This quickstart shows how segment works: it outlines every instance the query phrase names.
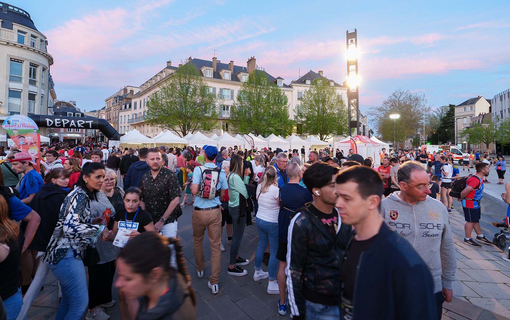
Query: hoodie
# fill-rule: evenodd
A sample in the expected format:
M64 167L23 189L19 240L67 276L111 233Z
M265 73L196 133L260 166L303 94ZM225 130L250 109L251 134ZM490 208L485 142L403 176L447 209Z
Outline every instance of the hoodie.
M455 249L448 213L444 205L439 201L427 196L426 201L421 201L414 205L412 205L402 200L399 196L400 192L394 192L387 198L382 201L382 205L381 214L390 227L395 230L408 241L413 246L420 256L427 264L432 274L434 281L434 292L441 292L443 288L451 290L455 279L455 273L457 269Z
M124 180L124 190L126 190L130 187L139 187L141 183L141 179L144 174L149 171L151 170L146 162L147 161L137 161L130 166L129 170L128 170Z
M40 215L41 221L32 242L28 248L35 251L45 252L48 244L53 233L59 218L60 209L63 202L67 195L67 192L53 183L48 183L43 185L41 189L35 195L30 204L31 208Z
M187 286L182 275L177 273L171 277L168 291L160 297L156 306L147 311L148 301L147 297L144 297L139 300L140 306L136 320L168 320L172 319L187 320L196 319L196 311L191 298L190 290Z

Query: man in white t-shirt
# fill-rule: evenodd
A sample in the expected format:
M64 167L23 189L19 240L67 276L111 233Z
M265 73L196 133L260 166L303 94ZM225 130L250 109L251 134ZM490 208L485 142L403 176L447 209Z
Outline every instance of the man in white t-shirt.
M451 212L451 208L453 204L453 198L449 197L449 193L451 188L453 172L453 167L447 160L446 156L441 156L440 161L443 165L441 169L441 201L446 207L449 213Z
M109 156L109 152L106 146L103 146L102 150L101 150L103 154L102 161L103 164L106 164L107 161Z

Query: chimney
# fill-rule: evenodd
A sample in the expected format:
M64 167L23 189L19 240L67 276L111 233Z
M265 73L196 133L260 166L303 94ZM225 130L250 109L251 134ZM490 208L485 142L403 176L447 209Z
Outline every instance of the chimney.
M124 87L123 92L123 94L127 94L127 89L128 88Z
M192 57L191 56L188 58L188 62L191 62L192 61Z
M234 61L230 61L229 66L230 71L233 73L234 71Z
M134 91L132 88L130 91L131 96L132 95L134 95Z
M320 70L318 72L321 77L323 77L323 72L324 71Z
M247 62L247 70L250 75L256 68L256 59L253 55Z
M213 56L212 61L213 72L216 72L217 70L217 63L219 62L215 56L214 58Z
M168 61L167 62L167 67L171 67L171 60L170 60Z

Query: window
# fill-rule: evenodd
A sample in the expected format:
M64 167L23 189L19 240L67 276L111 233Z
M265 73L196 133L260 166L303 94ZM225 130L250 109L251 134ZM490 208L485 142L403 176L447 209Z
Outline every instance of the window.
M212 77L212 70L208 69L206 69L205 72L205 76L208 77Z
M307 80L304 82L308 85L312 84L311 83L311 80Z
M230 72L224 72L223 75L223 79L226 80L230 80Z
M143 107L145 107L146 103L145 98L143 100Z
M22 82L22 73L23 65L22 61L11 59L10 62L10 74L9 81L14 82Z
M45 81L44 78L44 74L46 69L44 68L43 67L41 74L41 82L44 86Z
M38 38L34 36L32 35L31 34L30 41L30 46L34 48L36 48L37 39Z
M134 105L134 110L138 109L137 108L137 103L135 100Z
M283 85L283 80L279 79L277 81L277 85L278 87L282 87Z
M247 82L248 78L248 76L246 75L242 75L241 80L243 82Z
M467 123L467 118L465 117L464 116L463 121L464 125L468 124Z
M230 90L228 89L220 89L220 97L223 99L230 99Z
M18 31L17 43L18 42L20 44L25 44L25 41L26 33L22 31Z
M67 116L69 117L73 117L73 113L71 112L67 112Z
M21 108L21 96L22 92L20 91L13 90L9 90L8 101L8 110L9 114L20 114Z
M330 86L334 86L334 81L330 81Z
M29 84L32 85L37 85L37 70L38 66L34 64L30 63L29 76Z
M297 95L297 99L300 101L302 98L303 93L302 92L298 92Z
M67 132L72 132L73 129L71 128L67 128Z
M467 107L464 107L464 112L468 111L467 110Z
M41 106L40 110L42 110L43 106L44 99L44 95L41 95L40 100L40 108Z
M473 111L473 108L475 107L471 106L470 109L470 111Z
M44 51L44 40L41 39L40 42L40 50L43 51Z

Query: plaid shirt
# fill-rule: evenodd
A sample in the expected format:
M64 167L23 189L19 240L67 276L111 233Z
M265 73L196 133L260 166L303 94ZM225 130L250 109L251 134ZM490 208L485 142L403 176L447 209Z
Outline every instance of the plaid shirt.
M140 187L142 192L141 199L145 204L145 210L150 213L153 219L154 223L157 223L161 218L167 209L171 201L177 197L180 197L181 193L181 189L176 174L169 170L163 167L154 180L151 171L146 172L142 177ZM183 214L181 208L178 204L172 213L165 223L170 223L176 221L179 216Z

